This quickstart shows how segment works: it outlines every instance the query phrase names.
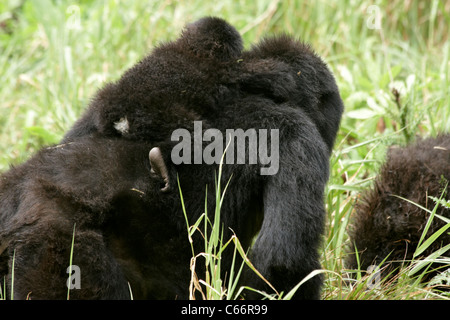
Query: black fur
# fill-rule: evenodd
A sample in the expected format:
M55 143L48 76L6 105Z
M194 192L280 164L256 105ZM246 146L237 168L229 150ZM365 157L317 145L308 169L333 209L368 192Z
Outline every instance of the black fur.
M175 228L165 216L163 208L168 206L160 196L161 179L150 172L150 165L147 155L151 145L120 140L82 138L75 142L43 149L30 160L4 174L0 186L2 213L0 217L0 244L7 247L1 255L1 275L7 274L7 262L9 266L9 281L14 258L14 298L19 299L27 298L28 294L31 299L65 299L67 293L66 280L74 225L75 233L73 264L79 266L81 271L81 290L71 290L71 298L115 298L130 299L127 280L134 285L132 289L141 295L138 284L155 281L155 287L161 282L167 282L168 289L172 285L169 281L171 275L154 278L158 273L150 272L140 279L141 265L132 263L134 254L139 253L143 270L151 265L152 259L164 261L166 253L174 250L171 244L177 236ZM116 232L118 225L129 233ZM163 228L166 232L150 232ZM177 258L173 256L170 263L175 263ZM159 276L170 270L163 269Z
M243 51L241 38L233 27L219 18L205 18L187 26L179 39L159 46L147 57L130 69L116 82L107 85L95 96L85 113L63 139L69 154L58 148L44 150L27 163L3 176L1 188L2 220L1 240L8 239L7 259L11 267L12 252L16 249L17 297L25 297L30 290L32 298L65 297L65 265L72 235L73 221L77 221L77 233L75 237L74 264L80 264L83 292L71 289L71 297L90 298L128 298L128 280L135 298L187 298L189 282L189 260L191 255L176 182L179 178L190 223L194 222L204 211L205 188L208 184L208 212L213 213L215 176L219 165L174 164L169 156L176 142L170 140L173 130L180 128L193 129L193 120L202 121L203 130L214 127L224 133L226 129L279 129L279 171L274 175L260 176L261 164L246 165L226 164L223 170L223 185L232 177L221 210L226 240L234 230L245 248L249 247L255 235L259 234L251 251L251 260L258 270L280 291L288 291L315 269L320 268L318 252L325 216L323 194L329 171L329 158L341 117L343 106L334 78L322 60L306 45L286 36L268 38L247 51ZM150 176L148 162L130 163L131 159L144 159L152 146L159 146L168 169L169 191L159 191L164 182L159 176ZM299 289L295 298L316 299L320 297L321 278L317 275ZM27 212L20 211L26 190L11 187L18 185L29 185L36 193ZM267 289L261 280L249 272L244 276L243 283L261 289ZM47 167L50 187L41 184L35 176ZM46 188L64 191L48 197ZM197 253L202 251L202 241L196 238ZM29 269L36 270L22 281L20 275L28 274ZM106 192L97 187L97 182L106 186ZM34 224L27 223L28 216L33 217ZM55 278L52 284L41 279ZM48 264L41 268L39 262L45 260ZM130 187L144 192L130 191ZM82 164L85 156L88 163Z
M383 165L372 189L364 193L357 205L350 232L351 248L347 262L349 267L353 269L359 268L354 252L356 247L360 255L360 268L365 271L371 265L380 265L386 257L382 275L386 276L401 265L405 259L410 262L416 249L428 218L429 214L417 206L395 196L400 196L432 211L436 204L429 196L440 198L444 192L444 199L449 199L446 184L450 179L450 135L442 135L436 138L425 139L405 147L392 147L389 151L386 163ZM450 242L449 232L444 232L420 257L425 257ZM435 216L425 239L445 224L441 219ZM440 205L435 214L450 218L449 210ZM429 273L430 277L436 273Z

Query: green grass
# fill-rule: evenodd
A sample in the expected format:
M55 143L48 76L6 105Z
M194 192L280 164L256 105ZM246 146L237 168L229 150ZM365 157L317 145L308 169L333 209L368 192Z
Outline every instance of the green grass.
M343 261L348 240L346 229L350 221L354 202L360 191L371 184L390 144L404 144L418 136L434 136L439 132L450 131L450 43L449 39L450 1L349 1L242 0L238 1L121 1L107 0L51 1L39 0L27 1L7 0L0 3L0 171L8 170L8 165L22 162L44 145L58 141L79 115L97 89L107 81L115 80L127 69L159 43L176 37L185 23L207 15L216 15L227 19L241 31L247 48L266 34L286 32L311 43L317 52L326 60L336 77L346 109L331 161L331 175L326 194L328 218L322 253L322 263L325 273L324 299L436 299L447 298L444 294L438 295L410 278L407 265L396 283L384 282L374 290L365 290L368 277L361 272L355 281L350 281ZM372 29L377 11L381 14L380 29ZM370 5L376 5L375 11L368 10Z

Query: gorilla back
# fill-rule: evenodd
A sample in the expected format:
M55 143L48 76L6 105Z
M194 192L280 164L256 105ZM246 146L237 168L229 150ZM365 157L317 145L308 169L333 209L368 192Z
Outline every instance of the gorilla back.
M257 236L250 254L251 262L277 290L287 292L312 271L320 268L318 250L324 225L324 189L329 173L329 159L343 110L343 105L334 79L328 68L309 46L284 35L265 39L249 50L243 50L241 36L232 26L219 18L205 18L187 26L178 40L161 45L139 63L126 72L121 79L104 87L94 98L85 113L65 136L62 143L78 143L84 139L94 142L104 139L131 144L135 143L160 147L162 170L157 182L146 186L152 201L135 198L130 202L127 197L104 198L113 212L147 212L152 218L137 214L132 222L126 215L112 215L108 224L99 224L95 230L100 234L107 233L117 239L112 250L106 245L112 257L119 260L117 268L128 281L140 270L152 270L164 280L156 281L152 275L139 290L142 298L187 298L189 281L187 260L177 265L170 263L169 256L189 257L189 247L175 240L182 234L187 244L185 219L179 205L180 199L176 182L179 177L189 221L194 222L205 210L205 188L208 184L208 213L213 213L215 176L218 166L218 162L195 164L193 153L188 155L189 161L173 161L172 152L181 141L172 139L173 130L184 129L195 138L194 123L201 121L203 143L211 141L210 128L223 133L222 145L226 145L226 129L277 131L279 139L268 142L269 150L279 150L278 169L274 175L260 175L261 171L268 163L260 160L251 163L247 157L253 151L247 143L237 156L246 159L246 164L226 163L223 167L223 183L230 181L222 206L221 215L225 240L233 230L246 248L250 247L253 239ZM316 276L301 286L293 298L316 299L320 297L321 278ZM146 238L148 234L133 231L144 225L152 232L167 235L150 242L144 241L128 242L124 241L130 233ZM242 280L243 284L262 290L268 290L264 283L251 272L246 272ZM110 176L109 183L130 179L128 171L119 170L120 174ZM151 259L155 248L162 248L169 255ZM125 153L118 153L116 167L121 167ZM140 223L139 219L149 219L159 228ZM71 225L67 224L66 236L71 239ZM160 288L161 295L150 294L156 287ZM144 172L138 179L150 179ZM50 201L41 206L55 206ZM87 173L93 170L94 166L85 169ZM69 184L75 178L67 176ZM10 217L15 213L1 213ZM8 178L13 184L16 178ZM79 216L78 210L71 215ZM129 210L123 210L125 203ZM7 201L3 196L0 201Z

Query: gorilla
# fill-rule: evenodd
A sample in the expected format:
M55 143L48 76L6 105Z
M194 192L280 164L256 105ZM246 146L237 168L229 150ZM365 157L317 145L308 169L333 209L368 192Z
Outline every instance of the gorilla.
M380 171L372 188L364 193L357 204L349 234L351 242L350 254L347 259L348 268L355 269L367 270L370 265L378 266L383 263L381 273L382 277L393 276L402 264L411 260L418 244L430 215L417 205L433 210L436 204L430 197L449 199L448 190L448 183L450 179L450 135L442 134L435 138L422 139L405 147L393 147L389 150L386 161ZM432 243L419 257L425 257L450 243L450 235L445 231L441 236ZM445 225L444 221L435 216L432 221L425 239ZM445 218L450 218L449 210L440 204L435 213ZM428 279L437 273L429 272L423 279ZM355 253L356 249L359 255L359 264ZM433 264L432 269L440 266ZM396 196L411 200L407 201ZM444 255L449 256L448 252Z
M64 299L67 294L66 283L72 239L74 235L73 264L81 269L81 286L79 290L72 290L70 298L98 299L102 298L130 299L127 281L134 284L153 280L136 278L141 265L133 262L134 254L161 261L168 260L167 252L175 252L173 246L177 236L175 229L171 230L164 213L164 199L159 199L161 180L152 170L151 163L147 157L151 145L147 143L97 138L80 138L77 142L44 148L28 161L4 174L0 185L1 205L0 228L1 260L0 270L3 277L9 271L9 282L14 270L14 299ZM161 271L151 271L151 263L141 260L143 268L151 274L159 274L161 282L170 279L161 273L171 270L160 264ZM125 220L129 234L115 233ZM166 231L157 233L141 229L145 226ZM136 284L132 292L140 293ZM123 245L130 246L124 251ZM176 256L169 258L176 260Z
M231 146L226 153L231 155L223 166L221 183L230 182L221 207L221 222L225 240L235 232L244 248L250 248L250 259L258 271L280 292L288 292L313 270L320 268L318 248L324 227L324 189L329 173L329 159L343 111L343 104L332 73L310 46L285 35L266 38L248 50L244 50L241 37L236 29L220 18L206 17L186 26L179 39L160 45L117 80L98 91L83 114L58 145L43 149L26 163L3 174L0 184L1 219L0 236L0 271L10 281L14 265L14 298L65 299L67 295L67 268L73 239L73 265L80 267L81 287L70 291L70 299L129 299L131 291L135 299L187 299L190 277L189 262L192 257L177 183L181 188L189 222L195 222L205 210L205 196L207 213L214 213L216 180L222 150L216 146ZM297 290L294 299L319 299L322 279L316 275ZM250 269L242 277L242 283L251 287L273 293ZM193 244L197 253L205 249L198 234ZM196 153L205 156L209 149L214 161L198 160ZM229 259L224 259L225 271L230 265ZM253 299L259 297L247 293L246 298ZM193 141L193 146L180 149Z

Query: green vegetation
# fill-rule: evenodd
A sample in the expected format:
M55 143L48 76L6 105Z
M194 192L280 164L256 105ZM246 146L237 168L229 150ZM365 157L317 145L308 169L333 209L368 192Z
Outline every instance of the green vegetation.
M239 1L159 0L142 1L94 0L65 1L36 0L30 1L6 0L0 3L0 171L6 170L8 165L22 162L44 145L57 142L80 114L96 90L106 82L117 79L121 73L150 51L156 44L176 37L185 23L207 15L217 15L230 21L243 35L246 48L268 33L287 32L311 44L326 61L335 74L346 109L331 162L331 175L326 194L328 223L323 245L322 260L326 280L323 295L323 299L444 299L446 295L432 291L409 276L420 261L405 266L395 283L387 280L367 291L367 284L372 280L364 273L355 270L356 280L350 281L343 260L348 239L346 229L359 191L369 186L384 158L387 145L404 144L419 136L433 136L440 132L450 132L450 4L450 0L416 1L355 1L347 0L321 1L279 0Z

